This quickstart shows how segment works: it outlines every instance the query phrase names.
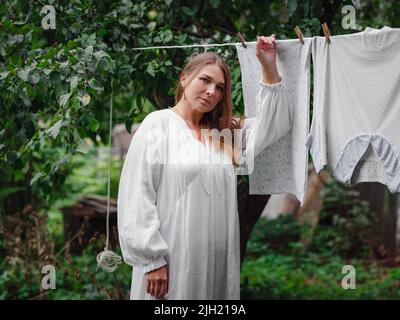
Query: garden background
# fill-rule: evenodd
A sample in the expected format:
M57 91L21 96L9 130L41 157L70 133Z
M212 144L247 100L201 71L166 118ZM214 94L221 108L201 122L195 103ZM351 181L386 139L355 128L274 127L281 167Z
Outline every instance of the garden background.
M117 147L117 125L123 124L129 132L134 124L139 124L148 113L174 104L174 90L179 73L188 57L193 53L202 52L202 48L135 51L131 48L153 46L237 42L237 32L241 32L248 41L255 41L257 36L275 33L278 39L296 39L294 28L298 25L306 36L323 35L320 23L327 22L332 35L358 32L366 27L399 27L400 2L379 0L354 1L320 0L296 1L223 1L217 0L195 1L106 1L2 0L0 7L0 299L128 299L131 275L130 267L123 263L114 274L97 269L96 256L105 246L105 198L107 194L109 115L111 99L114 107L111 179L111 197L116 200L120 172L123 161L123 147ZM318 210L299 208L270 220L260 216L270 196L249 196L247 178L239 178L238 185L242 252L241 291L242 299L400 299L400 261L397 249L397 231L398 198L376 183L350 189L333 179L319 179L318 189L309 190L320 203ZM235 114L243 114L240 70L234 46L211 49L225 57L232 70ZM56 290L46 290L41 287L43 265L54 265L56 272ZM351 264L356 270L356 289L342 289L342 267ZM342 21L349 13L341 14L345 5L353 6L358 29L343 29ZM55 29L45 29L41 22L49 12L45 5L53 6L55 14ZM116 240L115 205L113 200L111 224L112 249L120 253Z

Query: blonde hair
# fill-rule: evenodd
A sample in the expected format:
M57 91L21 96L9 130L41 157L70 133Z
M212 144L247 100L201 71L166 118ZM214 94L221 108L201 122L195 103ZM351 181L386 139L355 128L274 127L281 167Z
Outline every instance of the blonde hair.
M243 117L240 117L239 121L233 118L233 108L231 92L232 88L231 73L229 67L223 59L218 54L211 52L205 52L191 57L181 73L190 77L190 80L184 88L179 80L176 90L176 95L175 97L176 103L179 102L183 95L185 89L205 65L215 65L219 66L224 75L225 85L222 99L213 110L204 114L200 122L202 128L210 129L212 133L216 128L219 132L225 129L230 129L233 139L234 135L232 130L241 128L243 121ZM231 147L229 149L229 155L234 165L237 165L237 152L238 151ZM218 151L226 146L221 137L216 144L213 138L213 145ZM230 145L233 146L233 140L232 140Z

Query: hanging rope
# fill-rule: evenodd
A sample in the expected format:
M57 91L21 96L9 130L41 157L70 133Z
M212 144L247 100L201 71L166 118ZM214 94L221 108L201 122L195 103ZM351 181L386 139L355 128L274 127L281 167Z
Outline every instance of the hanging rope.
M224 43L222 44L201 44L187 45L183 45L163 46L143 47L138 47L132 48L132 50L139 51L146 50L161 49L165 49L184 48L189 48L202 47L206 48L211 47L233 46L239 43Z
M105 271L111 273L115 271L118 267L118 265L122 263L122 258L118 255L112 251L108 249L109 243L109 225L110 203L110 191L111 169L111 147L112 143L111 138L112 124L113 102L113 79L111 79L111 94L110 109L109 128L109 132L108 167L108 187L107 206L106 229L106 245L103 251L97 255L97 259L98 269L101 268Z

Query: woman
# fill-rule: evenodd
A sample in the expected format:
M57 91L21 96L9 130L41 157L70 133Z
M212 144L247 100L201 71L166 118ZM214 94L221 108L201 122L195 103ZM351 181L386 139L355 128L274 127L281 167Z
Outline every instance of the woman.
M239 225L236 192L236 174L239 166L247 165L249 155L254 156L286 134L291 126L291 108L286 90L277 71L275 37L260 37L257 42L257 57L262 66L263 74L257 108L257 116L239 121L232 119L231 82L229 67L216 53L205 53L192 57L181 73L176 94L176 105L172 108L153 112L146 117L132 140L121 175L118 202L118 224L121 248L125 262L133 266L131 292L131 299L240 299L240 258ZM239 130L240 141L247 129L252 132L242 146L231 145L229 139L219 137L215 144L215 128L217 132ZM214 129L213 134L206 136L205 129Z

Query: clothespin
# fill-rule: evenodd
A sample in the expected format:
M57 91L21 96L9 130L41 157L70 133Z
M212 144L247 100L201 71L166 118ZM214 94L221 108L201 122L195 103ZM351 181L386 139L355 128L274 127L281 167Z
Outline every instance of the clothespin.
M239 32L237 32L237 36L238 36L244 48L247 48L247 45L245 43L246 40L245 39L241 33Z
M300 28L298 27L300 26L296 26L294 30L295 30L295 32L299 39L302 45L303 44L304 46L304 38Z
M326 22L321 25L323 30L323 32L326 38L326 42L329 44L331 43L330 36L331 38L331 34L328 27Z

